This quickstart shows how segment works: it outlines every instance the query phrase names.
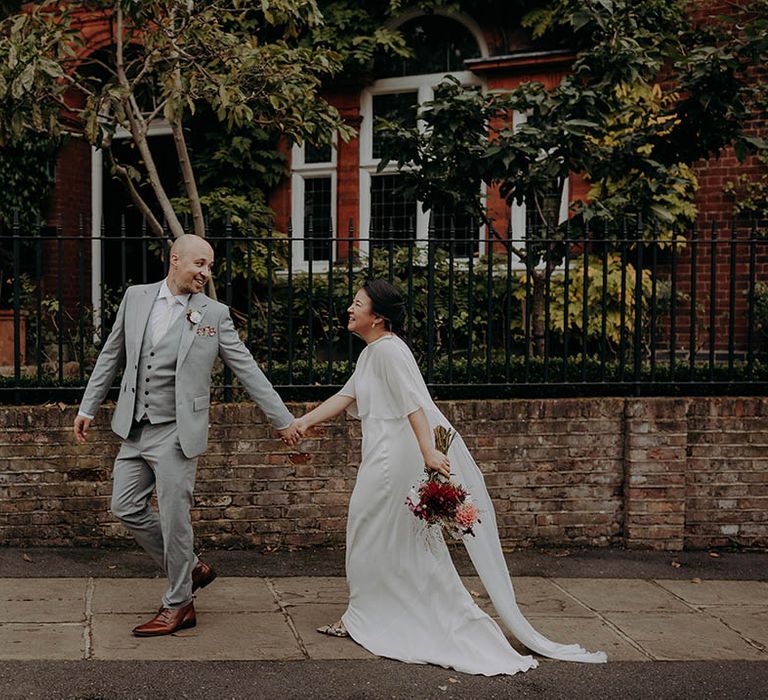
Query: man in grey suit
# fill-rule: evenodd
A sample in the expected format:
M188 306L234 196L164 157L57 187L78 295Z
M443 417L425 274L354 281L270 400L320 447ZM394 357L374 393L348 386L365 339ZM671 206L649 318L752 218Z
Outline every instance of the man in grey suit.
M119 396L110 427L123 441L113 469L112 513L132 532L139 543L164 570L169 582L158 615L133 630L135 636L157 636L196 626L193 593L213 581L217 573L194 555L191 513L197 459L207 448L211 372L218 355L235 373L286 444L293 445L300 437L292 416L238 336L227 307L201 293L211 275L214 256L211 246L201 237L184 234L171 247L168 277L162 282L128 287L119 307L114 325L101 351L85 391L74 426L76 441L85 443L90 424L119 370L123 370ZM156 488L158 513L150 506L150 497Z

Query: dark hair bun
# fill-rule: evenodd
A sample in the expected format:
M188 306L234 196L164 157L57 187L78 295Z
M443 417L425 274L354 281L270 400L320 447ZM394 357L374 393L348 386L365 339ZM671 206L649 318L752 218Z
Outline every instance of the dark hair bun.
M371 300L372 304L372 311L385 320L385 328L402 336L405 313L405 306L403 298L395 286L385 279L373 279L364 281L362 288Z

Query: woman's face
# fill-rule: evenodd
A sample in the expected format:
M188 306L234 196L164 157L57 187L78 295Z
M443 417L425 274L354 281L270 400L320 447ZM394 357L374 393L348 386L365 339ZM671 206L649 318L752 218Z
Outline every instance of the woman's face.
M380 323L379 318L372 310L372 303L370 298L362 288L356 294L352 302L347 311L349 316L347 329L352 332L365 337L373 328L374 322Z

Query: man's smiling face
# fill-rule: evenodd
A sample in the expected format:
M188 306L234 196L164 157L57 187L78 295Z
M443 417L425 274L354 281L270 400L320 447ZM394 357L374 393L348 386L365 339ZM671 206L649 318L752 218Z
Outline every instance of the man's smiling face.
M182 245L175 246L171 253L171 265L169 273L169 285L174 294L201 293L211 276L214 259L214 254L210 245L202 238L195 236L186 237Z

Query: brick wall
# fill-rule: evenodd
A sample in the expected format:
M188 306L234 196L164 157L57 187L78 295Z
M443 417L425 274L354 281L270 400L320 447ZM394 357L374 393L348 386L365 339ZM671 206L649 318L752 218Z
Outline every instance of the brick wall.
M614 545L671 550L732 544L764 546L768 543L768 398L595 398L591 399L441 402L441 407L460 430L484 473L495 504L502 543L508 546L551 545ZM342 417L320 429L296 451L274 439L259 411L249 404L225 404L211 409L211 447L199 464L194 515L197 542L207 547L282 547L343 544L347 505L359 459L359 423ZM0 407L0 545L132 546L132 541L109 512L110 470L119 442L108 430L109 410L102 411L87 446L76 446L69 437L75 408L68 406ZM297 413L306 406L293 405Z

